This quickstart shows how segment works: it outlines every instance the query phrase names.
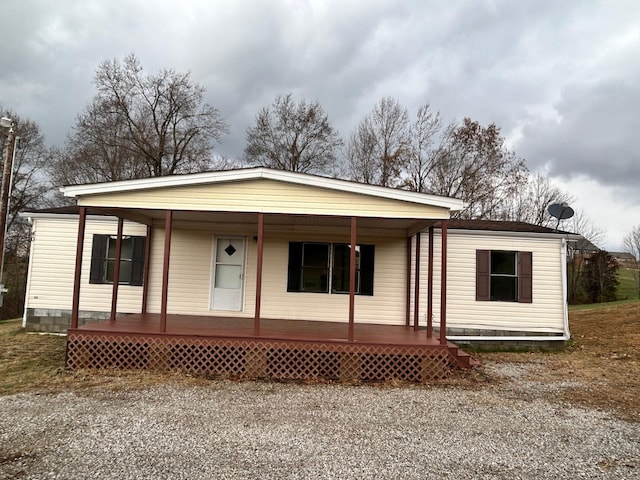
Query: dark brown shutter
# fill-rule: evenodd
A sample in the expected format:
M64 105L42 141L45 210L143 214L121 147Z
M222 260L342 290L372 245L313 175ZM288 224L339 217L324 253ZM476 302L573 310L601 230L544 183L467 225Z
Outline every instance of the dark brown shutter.
M523 303L532 303L532 252L518 252L518 302Z
M89 283L94 284L99 284L104 283L104 263L105 263L108 235L93 234L93 238L91 258L91 263L89 279Z
M139 286L143 284L144 263L145 251L145 237L141 236L133 236L132 255L132 265L130 285Z
M490 250L476 250L476 301L490 301Z
M288 274L287 287L287 291L292 292L296 292L301 291L302 269L302 258L303 244L300 242L290 242L289 245Z
M374 277L374 255L375 247L372 245L360 245L360 294L365 295L373 295Z

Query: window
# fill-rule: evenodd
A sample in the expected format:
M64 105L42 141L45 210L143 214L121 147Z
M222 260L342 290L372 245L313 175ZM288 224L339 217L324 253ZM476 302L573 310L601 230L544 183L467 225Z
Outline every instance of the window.
M292 292L341 293L349 293L350 267L350 244L341 244L289 242L289 257L287 291ZM356 245L356 279L355 292L364 295L373 295L374 245Z
M116 235L104 235L94 234L93 239L90 276L90 283L95 284L104 284L113 283L114 277L116 250ZM122 241L121 256L119 278L119 284L137 285L138 286L142 285L143 270L144 266L145 237L139 236L123 236Z
M476 301L498 301L528 303L532 303L532 252L476 250Z

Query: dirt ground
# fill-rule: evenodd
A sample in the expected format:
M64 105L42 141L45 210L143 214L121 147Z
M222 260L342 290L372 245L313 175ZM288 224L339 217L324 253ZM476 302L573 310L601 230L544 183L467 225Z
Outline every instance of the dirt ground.
M546 399L610 411L628 421L640 422L640 302L577 309L570 312L570 326L573 338L564 350L549 352L479 352L473 354L485 365L470 371L459 371L451 379L433 386L445 388L457 387L467 389L490 387L504 381L504 377L496 374L502 364L530 365L536 368L522 368L523 379L545 384L564 382L568 387L551 391L542 389ZM27 391L52 393L83 389L104 388L119 390L132 390L170 381L196 385L206 383L207 379L178 374L166 374L147 372L75 372L64 369L65 337L59 336L25 334L17 321L0 322L0 396Z
M557 400L614 412L622 418L636 422L640 421L640 301L618 305L602 305L571 310L569 315L572 338L564 350L556 352L495 352L474 354L485 364L508 363L538 364L539 368L532 369L529 379L541 382L573 382L574 385L562 390ZM486 367L470 372L462 372L459 379L463 384L479 386L496 380L487 373Z

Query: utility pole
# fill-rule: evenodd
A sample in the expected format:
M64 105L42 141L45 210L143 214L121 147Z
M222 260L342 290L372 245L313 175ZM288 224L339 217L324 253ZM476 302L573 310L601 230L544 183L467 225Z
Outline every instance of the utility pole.
M0 307L3 303L3 297L7 290L4 284L4 257L6 234L9 199L11 187L12 165L14 156L15 142L16 137L14 128L15 124L10 118L2 117L0 120L0 126L9 128L7 139L7 143L6 154L4 162L2 177L2 186L0 194L0 247L1 251L0 260Z

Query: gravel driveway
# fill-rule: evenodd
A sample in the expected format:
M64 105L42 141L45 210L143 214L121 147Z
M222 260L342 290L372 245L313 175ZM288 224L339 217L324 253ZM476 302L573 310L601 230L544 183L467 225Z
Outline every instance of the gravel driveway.
M240 478L281 479L333 478L340 479L506 478L513 479L640 478L640 424L620 421L609 413L577 408L545 401L550 389L562 389L568 385L517 381L523 367L504 365L489 368L506 379L504 384L473 390L450 387L411 386L398 388L384 387L214 381L204 386L185 386L170 383L141 390L113 392L105 389L48 395L26 394L0 397L0 478L179 479Z

